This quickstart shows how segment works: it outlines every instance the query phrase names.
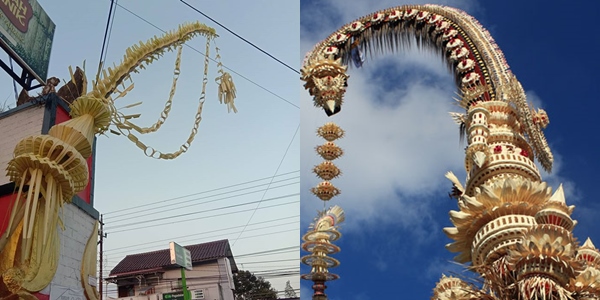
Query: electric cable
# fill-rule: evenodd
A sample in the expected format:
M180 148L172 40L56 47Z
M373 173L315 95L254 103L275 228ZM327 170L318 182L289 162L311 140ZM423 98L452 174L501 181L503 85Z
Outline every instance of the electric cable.
M145 229L153 227L166 225L170 224L174 224L171 222L166 222L168 223L164 223L149 225L142 227L138 227L120 230L114 231L109 232L111 233L115 233L124 232L142 229ZM205 216L204 219L216 217L221 216L228 216L230 215L251 211L254 209L245 209L247 210L243 210L232 212L228 212L220 214ZM299 201L294 201L290 202L285 203L272 205L259 208L257 209L265 209L269 208L282 206L301 202ZM197 220L196 218L192 219L181 220L177 222L180 224L185 222ZM145 222L143 222L138 222L138 224L141 224Z
M298 74L300 74L300 72L287 64L283 62L264 50L239 35L220 23L199 10L186 2L183 0L179 0L183 3L192 9L210 20L232 34L240 39L276 61L281 64Z
M116 1L112 0L111 0L111 4L109 10L109 14L107 20L101 51L99 60L98 69L96 76L96 82L98 82L100 77L101 71L103 64L104 60L103 59L104 55L105 47L107 43L107 39L109 31L109 28L112 29L112 26L108 26L112 23L111 21L111 17L113 14L113 7Z
M195 198L191 199L170 204L138 210L127 215L117 215L120 217L124 217L117 220L110 221L110 223L116 223L141 217L144 217L148 215L147 213L140 216L134 216L137 214L154 210L167 207L172 207L176 206L175 210L176 209L181 209L199 205L206 204L219 201L252 194L267 190L271 190L292 185L299 184L299 181L293 181L295 182L280 185L264 189L253 191L232 195L215 199L204 201L182 206L179 206L179 204L188 203L194 201L210 198L242 191L252 188L262 186L268 184L263 184L251 187L221 193L203 197ZM281 180L276 183L289 180L289 179ZM299 177L291 178L292 179L296 179ZM117 216L113 216L115 219Z
M197 233L186 235L169 238L156 241L138 244L126 246L104 250L105 252L110 251L125 249L134 247L146 245L154 243L176 240L193 236L201 235L215 232L229 230L238 228L243 226L242 225L220 229L208 231L208 232ZM261 224L270 223L282 220L286 220L299 217L299 215L294 215L296 216L284 217L272 220L257 222L251 224L251 226Z
M149 221L138 222L134 222L125 224L118 225L118 228L133 226L142 223L146 223L160 221L168 219L172 220L172 219L201 213L214 211L221 210L243 206L261 202L262 201L273 201L287 198L300 195L300 193L289 194L265 199L237 204L229 205L205 210L190 212L173 216L168 216L159 218L155 218ZM104 231L109 231L113 228L117 228L117 226L108 226Z
M104 252L113 255L121 254L121 253L125 254L129 253L133 251L139 251L135 254L145 253L151 251L158 251L154 249L159 245L155 245L151 246L144 247L137 249L120 249L120 251L112 252L116 250L114 249L108 250L104 250ZM202 238L196 238L192 241L205 240L215 238L220 238L227 234L234 234L238 232L234 232L232 233L228 233L210 236ZM177 238L178 242L184 243L193 240L187 239ZM260 228L256 228L247 231L254 231L258 230L269 229L273 227L262 227ZM284 223L278 225L280 226L293 224L297 224L297 220L292 222ZM274 233L288 232L297 229L293 228L285 231L280 231ZM163 240L164 241L155 241L149 243L153 244L154 243L167 242ZM262 236L272 234L270 233L265 233L256 236ZM176 239L169 239L166 241L172 241ZM144 252L138 252L142 250ZM132 246L131 248L136 248ZM160 247L163 248L164 251L164 247Z
M188 197L221 190L234 187L265 180L272 178L272 176L270 176L248 181L227 186L213 189L196 193L176 197L164 200L157 201L146 204L146 206L163 203L172 201ZM119 212L127 211L140 208L137 206L132 206L132 207L120 209L113 211L108 212L103 214L105 216L108 214ZM278 177L295 173L299 172L299 170L283 173L276 176ZM104 217L107 219L111 217ZM112 216L115 217L117 216Z
M272 178L271 181L272 182L274 177L277 173L283 162L293 142L294 141L300 127L300 123L298 125L291 140L286 149L284 154L277 167L275 173ZM234 246L237 241L243 233L245 229L252 219L255 214L256 210L258 209L266 194L266 190L265 192L261 198L252 214L246 224L246 225L242 231L234 241L233 240L232 246ZM269 187L270 185L272 183L269 183Z
M243 254L237 255L234 257L238 258L246 256L252 256L265 253L269 253L286 250L292 250L290 249L298 250L298 247L296 246L290 246L292 247L287 247L275 249L268 250L257 252Z

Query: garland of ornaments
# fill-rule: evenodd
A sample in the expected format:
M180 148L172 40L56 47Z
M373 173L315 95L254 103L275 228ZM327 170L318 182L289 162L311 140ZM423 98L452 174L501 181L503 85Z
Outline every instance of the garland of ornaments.
M339 261L329 256L339 252L341 248L331 243L341 238L341 234L338 230L339 223L344 221L344 211L338 205L320 211L308 231L303 237L302 250L312 253L302 257L302 263L311 266L311 273L301 275L302 279L313 281L313 300L326 300L327 296L324 292L326 288L325 282L335 280L340 277L336 274L330 273L328 269L339 266ZM317 135L325 139L325 143L316 147L315 151L325 160L313 168L313 172L322 180L317 186L311 189L312 193L325 203L340 194L340 190L329 181L341 175L341 171L332 161L343 155L343 150L333 142L344 136L344 131L337 125L330 122L318 128Z

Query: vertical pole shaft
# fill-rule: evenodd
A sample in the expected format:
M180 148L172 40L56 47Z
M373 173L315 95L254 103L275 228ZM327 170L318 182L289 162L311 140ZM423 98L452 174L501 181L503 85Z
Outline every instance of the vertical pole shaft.
M101 213L100 220L100 233L99 231L100 237L100 241L99 239L100 247L100 254L99 259L100 257L99 268L99 286L98 284L100 299L101 300L103 299L103 246L103 238L104 234L103 231L103 216Z
M181 270L181 274L183 289L184 296L184 300L190 300L190 297L189 292L187 288L186 280L185 275L185 268L182 267Z

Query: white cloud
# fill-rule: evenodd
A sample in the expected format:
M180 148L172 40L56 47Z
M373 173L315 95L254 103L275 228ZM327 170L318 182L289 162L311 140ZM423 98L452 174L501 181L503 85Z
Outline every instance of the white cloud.
M453 105L453 81L438 58L413 51L400 60L387 57L383 60L387 65L375 61L364 69L350 71L349 87L341 113L333 118L327 118L322 110L310 107L309 95L303 95L302 120L302 165L304 169L302 183L306 189L317 184L319 180L307 171L322 160L312 149L324 141L314 135L316 128L329 121L334 121L346 131L346 137L336 143L346 151L344 155L335 162L344 174L331 182L342 190L342 194L331 201L341 205L352 218L353 222L343 227L350 228L369 220L400 222L403 226L416 225L427 218L429 203L424 197L436 195L441 189L449 187L449 183L443 176L449 169L458 174L463 167L463 146L459 144L458 125L454 124L447 112L457 110ZM387 68L408 70L408 76L416 69L434 71L426 73L429 80L418 77L398 77L406 82L384 91L378 81L371 80ZM323 206L317 198L309 195L310 199L303 198L304 212L311 212ZM423 231L423 238L428 234Z

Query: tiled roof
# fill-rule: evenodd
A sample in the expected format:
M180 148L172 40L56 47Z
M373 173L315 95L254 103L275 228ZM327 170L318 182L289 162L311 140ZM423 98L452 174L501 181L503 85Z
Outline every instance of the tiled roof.
M170 253L169 249L155 251L144 253L128 255L115 266L111 271L109 276L127 275L146 271L163 269L165 267L173 266L170 261ZM192 264L196 263L225 257L229 258L233 272L237 271L228 240L222 240L199 244L183 246L190 251L192 258Z

